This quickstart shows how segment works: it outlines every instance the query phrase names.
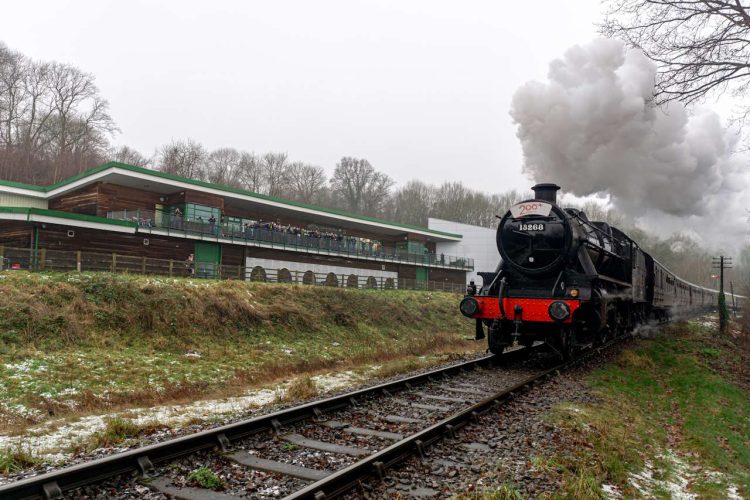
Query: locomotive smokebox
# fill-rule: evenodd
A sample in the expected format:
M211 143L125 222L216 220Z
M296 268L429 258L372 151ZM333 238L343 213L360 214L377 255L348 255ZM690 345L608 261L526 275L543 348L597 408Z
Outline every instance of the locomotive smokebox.
M561 187L553 183L541 183L531 187L535 194L535 199L546 201L556 205L556 193Z

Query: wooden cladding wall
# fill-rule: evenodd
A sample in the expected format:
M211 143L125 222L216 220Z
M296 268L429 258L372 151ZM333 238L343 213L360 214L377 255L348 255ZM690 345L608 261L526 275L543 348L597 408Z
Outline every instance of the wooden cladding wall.
M39 229L39 247L54 250L95 252L164 259L185 260L189 254L194 253L194 243L190 241L168 238L118 233L106 231L58 226L52 225ZM73 231L73 237L68 236L68 231ZM148 245L144 245L144 239L148 239Z
M99 184L96 183L49 200L49 208L53 210L58 210L67 212L71 212L89 215L97 215L98 195Z
M220 196L200 192L191 190L185 190L185 202L217 208L224 210L224 198Z
M0 222L0 244L9 247L17 247L24 248L32 246L32 230L30 226L23 222Z
M128 187L111 184L100 184L99 189L97 212L99 216L106 217L107 211L141 209L154 210L156 204L163 203L159 200L163 195Z
M224 265L231 265L244 266L245 262L245 247L236 245L222 244L221 251L221 263Z

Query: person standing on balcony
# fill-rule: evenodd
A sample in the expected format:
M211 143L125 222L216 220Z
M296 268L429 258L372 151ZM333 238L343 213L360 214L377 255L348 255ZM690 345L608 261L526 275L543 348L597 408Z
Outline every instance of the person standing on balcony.
M215 217L212 213L211 215L208 221L209 221L209 232L213 235L215 235L215 231L216 219Z
M176 207L174 211L174 227L178 229L182 229L183 223L182 225L183 219L183 214L179 207Z

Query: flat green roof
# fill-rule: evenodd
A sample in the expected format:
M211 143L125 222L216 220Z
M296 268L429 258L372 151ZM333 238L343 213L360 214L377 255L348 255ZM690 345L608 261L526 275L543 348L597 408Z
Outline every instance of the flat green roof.
M17 213L29 215L40 215L74 220L129 227L136 227L137 223L132 221L120 220L82 214L47 209L20 207L0 207L0 213Z
M116 168L138 173L189 184L200 187L215 189L229 193L242 195L278 203L292 207L307 209L369 222L388 225L408 230L414 230L454 238L462 238L462 235L445 232L409 224L395 222L336 209L307 204L281 198L265 195L234 187L187 178L150 169L113 161L108 162L48 186L44 187L0 180L0 185L42 192L46 193L109 169Z

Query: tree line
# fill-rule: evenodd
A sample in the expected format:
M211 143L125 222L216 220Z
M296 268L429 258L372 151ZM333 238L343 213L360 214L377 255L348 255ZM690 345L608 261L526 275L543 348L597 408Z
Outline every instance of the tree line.
M54 183L98 163L107 156L110 138L116 127L108 112L108 102L101 95L92 75L68 64L32 60L0 42L0 178L36 184Z

